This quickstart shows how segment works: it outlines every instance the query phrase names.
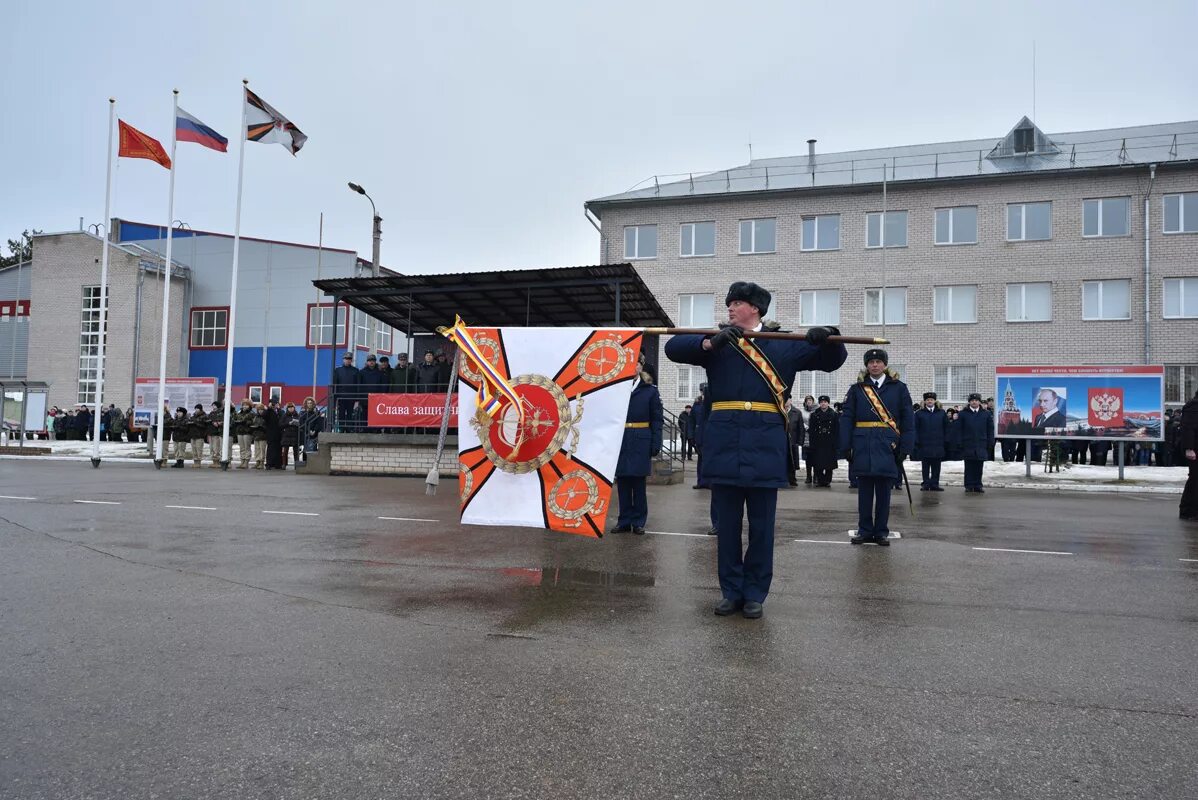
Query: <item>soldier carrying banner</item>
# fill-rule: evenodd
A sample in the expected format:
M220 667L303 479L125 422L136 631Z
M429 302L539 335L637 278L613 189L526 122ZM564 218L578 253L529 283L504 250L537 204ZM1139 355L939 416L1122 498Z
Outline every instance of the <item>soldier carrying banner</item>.
M718 573L723 600L714 608L717 615L726 616L740 610L747 619L761 618L772 577L775 511L778 489L787 486L789 442L784 404L798 370L835 371L847 359L844 344L828 342L829 336L840 335L836 328L815 327L808 330L805 339L746 338L743 333L778 327L776 323L761 320L772 299L769 291L752 282L735 282L727 293L728 323L713 335L689 334L676 336L665 344L665 354L674 362L699 366L707 371L711 413L704 432L703 476L712 486L718 531ZM741 529L747 508L749 524L749 546L742 552Z

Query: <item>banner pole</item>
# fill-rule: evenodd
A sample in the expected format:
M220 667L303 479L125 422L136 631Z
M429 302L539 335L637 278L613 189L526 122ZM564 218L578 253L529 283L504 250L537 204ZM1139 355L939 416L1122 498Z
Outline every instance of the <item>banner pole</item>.
M241 209L243 184L245 143L247 137L246 114L246 91L248 91L248 80L243 80L242 107L239 154L238 180L235 213L233 258L231 273L230 306L226 354L225 397L223 412L222 468L228 470L231 458L230 421L231 409L233 365L235 350L235 334L239 256Z
M102 259L96 374L95 399L93 413L93 451L91 461L94 468L100 465L100 446L103 376L107 319L107 288L109 257L111 189L112 182L113 158L112 140L113 136L113 123L115 116L115 98L109 98L110 110L108 125L107 168Z
M178 90L174 89L173 96L171 164L169 183L167 233L164 269L164 284L162 310L158 396L160 409L165 398L166 384L166 369L170 313L169 306L170 297L173 232L173 211L177 140ZM159 419L156 429L154 464L160 469L164 462L163 450L164 420Z

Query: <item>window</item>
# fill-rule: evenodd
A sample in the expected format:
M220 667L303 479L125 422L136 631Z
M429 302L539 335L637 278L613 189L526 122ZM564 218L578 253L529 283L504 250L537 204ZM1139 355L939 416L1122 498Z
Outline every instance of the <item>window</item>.
M889 363L887 366L887 370L897 375L900 381L907 382L908 371L906 364L899 364Z
M392 353L392 348L393 331L391 326L383 323L379 322L376 329L376 338L375 351L382 353Z
M628 226L624 228L625 248L625 259L649 259L657 257L657 225L641 225L639 226Z
M714 308L714 294L681 294L679 298L679 317L680 327L685 327L711 329L715 327Z
M214 308L193 308L191 312L190 333L190 349L223 349L227 346L228 316L228 307L216 307Z
M953 208L937 209L935 213L935 244L940 245L963 244L977 244L977 208L970 206Z
M801 249L805 251L836 250L840 248L840 214L812 216L802 218L802 234Z
M1006 318L1008 322L1052 321L1052 308L1051 283L1041 283L1007 284L1007 313Z
M1035 151L1035 128L1019 128L1013 131L1013 149L1015 153L1031 153Z
M934 322L940 324L977 323L976 301L977 297L977 286L945 286L934 288Z
M1198 277L1164 279L1164 318L1193 318L1198 317Z
M1183 233L1198 233L1198 192L1192 193L1175 194L1165 195L1163 199L1164 211L1164 233L1168 234Z
M885 234L885 246L889 248L907 246L907 211L887 211L886 215ZM876 248L882 246L882 233L881 224L882 216L881 212L867 213L867 248Z
M698 222L682 224L680 235L680 256L685 257L713 256L715 252L715 222Z
M699 394L699 387L706 379L704 370L700 367L690 366L678 366L678 382L676 399L682 401L691 401Z
M373 321L375 328L375 335L374 350L387 353L391 353L392 330L390 326L375 320L364 313L358 313L355 317L355 348L370 350L369 344L370 340L370 328Z
M1012 241L1022 241L1047 240L1052 238L1051 202L1039 202L1037 203L1011 204L1007 205L1007 240Z
M885 306L885 324L906 324L906 295L907 291L905 287L891 288L886 288L884 298L880 288L866 289L865 296L865 325L877 325L882 324L882 307Z
M1105 281L1083 281L1083 320L1124 320L1130 318L1130 280L1107 280Z
M251 403L257 404L262 402L263 395L262 392L262 386L250 386L248 389L248 397Z
M808 327L818 325L839 325L839 313L840 309L839 290L816 290L800 292L800 324Z
M347 306L343 304L339 305L336 311L336 328L334 340L334 315L332 305L324 305L308 304L308 330L306 347L348 347L348 342L346 336L346 324Z
M1185 403L1195 396L1198 391L1198 365L1165 365L1165 402L1177 404Z
M770 218L766 219L740 220L740 254L771 253L776 251L776 219Z
M270 386L268 393L269 400L282 404L282 386L275 385L277 386Z
M976 382L976 365L934 366L934 390L942 403L953 402L965 402L969 394L977 391Z
M1083 204L1083 237L1093 237L1127 236L1130 232L1130 198L1125 197L1085 200Z
M105 328L102 333L100 325L101 307L101 290L99 286L84 286L82 290L81 321L79 344L79 365L77 391L77 402L81 404L97 403L97 370L102 336L106 343L107 318L105 318Z

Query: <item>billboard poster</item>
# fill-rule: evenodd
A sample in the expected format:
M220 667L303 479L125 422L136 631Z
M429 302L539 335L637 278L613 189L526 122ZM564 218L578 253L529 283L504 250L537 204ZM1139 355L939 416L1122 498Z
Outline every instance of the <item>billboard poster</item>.
M172 409L184 406L190 414L196 403L202 403L206 410L217 398L217 379L213 377L203 377L187 378L166 378L166 399ZM140 427L148 427L156 424L156 414L161 405L158 399L159 378L136 378L134 397L134 424Z
M444 415L445 393L369 393L368 398L367 427L439 427ZM458 394L454 393L451 399L449 428L456 428L458 423Z
M1159 441L1163 439L1164 367L1159 365L1105 366L1000 366L996 368L995 416L996 436L1003 438L1037 438L1102 439L1114 441Z

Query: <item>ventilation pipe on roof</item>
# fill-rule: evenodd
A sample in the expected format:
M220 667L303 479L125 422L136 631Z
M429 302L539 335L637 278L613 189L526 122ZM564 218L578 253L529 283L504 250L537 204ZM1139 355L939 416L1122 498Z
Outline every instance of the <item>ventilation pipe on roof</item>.
M815 147L817 140L813 138L807 140L808 148L808 162L810 170L814 172L815 164Z

